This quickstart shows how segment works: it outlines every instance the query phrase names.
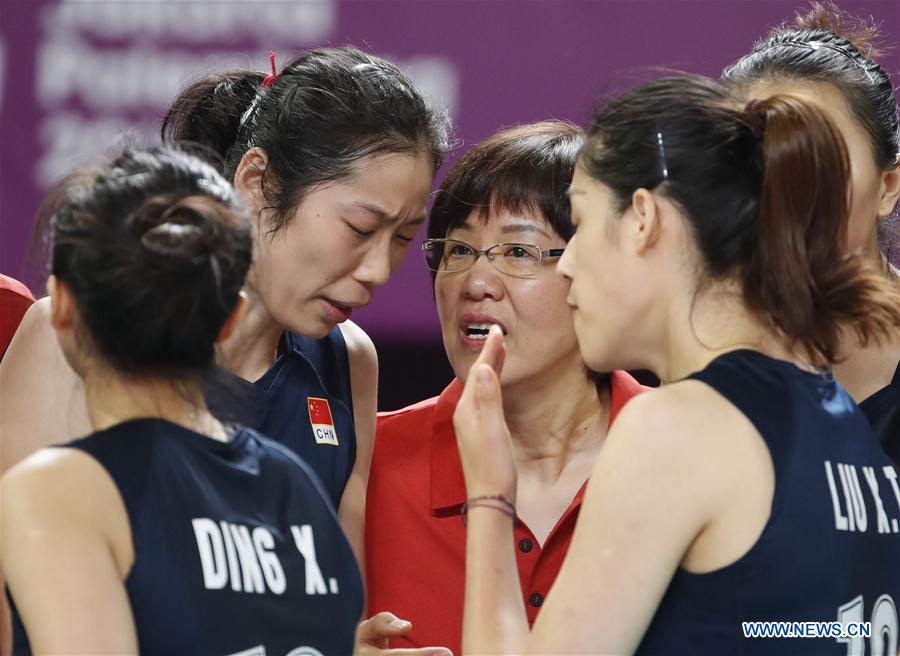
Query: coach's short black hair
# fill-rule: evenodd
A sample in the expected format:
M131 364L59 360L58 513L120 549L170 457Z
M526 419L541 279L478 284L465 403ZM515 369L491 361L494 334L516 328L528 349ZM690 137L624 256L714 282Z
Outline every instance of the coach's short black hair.
M482 217L486 220L500 211L539 213L562 238L568 241L574 233L566 191L570 185L578 153L584 142L583 131L575 125L564 121L552 120L510 128L498 132L474 147L453 166L438 191L430 216L427 235L431 238L443 238L452 230L462 225L474 209L483 208Z

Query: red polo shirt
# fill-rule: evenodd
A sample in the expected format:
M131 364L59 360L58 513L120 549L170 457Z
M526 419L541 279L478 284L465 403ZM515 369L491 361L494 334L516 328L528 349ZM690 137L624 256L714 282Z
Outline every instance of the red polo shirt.
M13 278L0 274L0 358L4 354L15 332L27 309L35 300L27 287Z
M467 495L451 419L463 387L456 379L438 396L398 411L380 414L368 487L366 514L366 554L369 616L387 610L414 624L408 637L391 641L394 647L444 646L460 654L464 595L466 534L459 511ZM529 528L518 517L515 526L515 545L521 585L530 624L534 622L541 604L557 575L570 542L585 488L586 481L541 547ZM610 422L628 399L645 389L626 372L612 372Z

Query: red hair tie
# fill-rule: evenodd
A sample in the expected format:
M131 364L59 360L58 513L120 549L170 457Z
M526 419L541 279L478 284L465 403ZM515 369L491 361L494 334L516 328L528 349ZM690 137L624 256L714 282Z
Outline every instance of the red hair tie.
M279 76L276 70L275 55L274 51L269 51L269 57L271 65L271 74L265 77L262 82L262 86L268 88Z
M763 102L758 99L753 99L744 107L744 117L750 128L752 134L755 139L760 140L764 139L767 120L767 112L763 105Z

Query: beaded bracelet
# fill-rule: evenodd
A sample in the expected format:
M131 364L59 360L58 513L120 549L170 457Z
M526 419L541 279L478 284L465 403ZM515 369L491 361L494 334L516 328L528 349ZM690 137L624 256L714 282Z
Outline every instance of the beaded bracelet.
M460 512L461 519L464 526L467 526L467 515L469 507L485 507L494 509L501 512L514 521L516 517L516 510L514 504L501 494L497 495L483 495L470 498L462 505Z

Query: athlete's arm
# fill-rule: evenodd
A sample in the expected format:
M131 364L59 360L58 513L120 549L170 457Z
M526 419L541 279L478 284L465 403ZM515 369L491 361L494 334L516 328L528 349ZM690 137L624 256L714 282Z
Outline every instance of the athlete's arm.
M0 412L0 438L2 442L0 453L0 473L6 470L38 449L54 444L62 443L91 432L81 381L65 360L49 318L50 309L49 298L44 298L33 304L27 311L0 364L0 397L2 401Z
M715 437L709 427L717 425L686 407L694 390L671 388L632 399L616 419L594 468L567 558L534 628L527 652L540 654L551 643L562 653L584 652L589 647L607 653L634 653L674 574L698 536L718 517L729 488L722 471L714 471L715 456L706 447ZM561 631L554 633L554 622ZM710 389L699 393L714 394Z
M65 360L49 318L49 298L44 298L31 305L26 312L0 363L0 470L1 474L35 451L51 444L63 442L91 431L80 380ZM11 626L6 594L0 594L0 655L11 654ZM0 571L0 590L3 590L4 576Z
M113 482L99 464L84 453L75 450L50 448L36 453L9 471L2 479L2 564L9 588L22 619L34 653L98 654L102 653L137 654L137 639L131 609L123 582L134 560L129 523L124 505Z
M355 554L364 578L365 574L364 552L365 498L374 443L376 422L378 374L378 362L374 344L363 330L348 320L341 325L341 331L347 346L350 368L356 441L356 459L342 496L338 512L339 520Z
M479 507L469 509L463 653L603 653L626 654L635 651L672 577L697 537L734 499L729 478L739 478L730 463L717 468L727 430L714 431L710 426L728 426L737 411L703 384L689 381L633 398L623 409L610 431L593 470L567 557L530 635L519 587L510 518L495 509ZM509 458L498 380L490 369L488 385L476 394L477 374L474 367L454 418L470 496L482 494L515 494L515 483L502 459ZM699 396L706 407L697 411ZM504 454L499 460L486 451Z

